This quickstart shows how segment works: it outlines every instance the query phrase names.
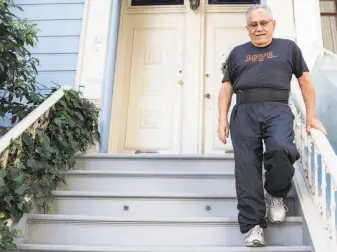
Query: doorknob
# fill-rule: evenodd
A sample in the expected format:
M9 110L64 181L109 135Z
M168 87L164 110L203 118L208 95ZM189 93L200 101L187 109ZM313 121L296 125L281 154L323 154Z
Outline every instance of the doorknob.
M178 83L180 86L183 86L183 81L181 80L179 80Z
M207 99L210 99L211 95L208 93L203 96Z

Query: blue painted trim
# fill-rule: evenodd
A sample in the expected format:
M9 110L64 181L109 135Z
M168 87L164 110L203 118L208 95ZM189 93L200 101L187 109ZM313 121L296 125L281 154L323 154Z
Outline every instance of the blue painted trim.
M114 80L115 66L116 62L117 46L118 35L120 14L121 2L123 0L113 0L112 3L110 16L109 35L107 50L107 56L105 65L104 78L102 90L102 100L100 121L100 125L101 143L99 147L99 153L108 153L109 144L110 136L109 138L110 132L111 112Z

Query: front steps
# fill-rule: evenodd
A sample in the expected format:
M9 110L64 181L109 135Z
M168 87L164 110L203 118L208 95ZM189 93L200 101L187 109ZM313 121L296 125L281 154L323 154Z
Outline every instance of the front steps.
M288 217L284 224L269 224L269 228L265 230L267 247L256 249L243 247L243 238L239 231L237 220L234 168L233 157L145 155L117 156L101 155L79 157L75 170L64 173L67 183L54 192L55 199L50 214L30 214L27 219L25 244L18 245L21 251L67 251L162 252L221 252L255 251L268 252L290 252L311 251L311 247L307 244L306 234L302 218L299 214L295 191L293 190L285 201L289 208Z

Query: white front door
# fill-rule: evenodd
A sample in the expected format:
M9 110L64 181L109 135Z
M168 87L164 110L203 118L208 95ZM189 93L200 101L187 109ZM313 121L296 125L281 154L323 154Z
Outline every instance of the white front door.
M234 46L248 40L245 28L245 11L248 6L211 4L202 0L199 8L195 11L191 9L188 0L171 0L128 0L122 7L113 102L112 123L110 145L110 152L118 153L152 152L177 154L184 153L203 153L207 154L216 153L224 153L225 148L232 148L230 143L225 146L218 141L217 134L218 93L222 80L221 64ZM174 3L158 6L148 4L155 1L162 4L166 1ZM145 3L145 6L132 6L131 1Z
M112 138L115 138L114 152L121 153L149 152L168 153L181 153L182 93L183 81L182 77L184 58L184 13L180 11L171 13L164 9L151 8L147 11L142 6L130 6L130 1L128 6L124 6L119 45L119 52L116 72L116 86L114 100L120 99L120 107L116 109L112 120L119 120L112 123L119 124L111 132Z
M183 15L179 14L163 15L134 15L129 20L128 28L130 32L129 40L131 52L130 78L129 83L130 87L127 106L128 110L126 122L125 142L124 146L125 150L148 152L173 152L180 153L181 131L181 109L182 89L180 79L180 71L182 71L183 57Z
M205 73L204 116L204 153L215 154L219 154L232 151L231 138L227 139L227 143L225 146L218 138L217 132L218 120L218 95L223 75L221 71L222 63L224 63L231 50L237 45L247 42L248 36L244 27L245 23L245 13L232 13L226 12L225 6L221 6L214 11L206 13L206 35L205 44L206 48ZM231 111L236 102L236 97L234 93L228 117L230 118ZM209 6L211 9L213 6Z

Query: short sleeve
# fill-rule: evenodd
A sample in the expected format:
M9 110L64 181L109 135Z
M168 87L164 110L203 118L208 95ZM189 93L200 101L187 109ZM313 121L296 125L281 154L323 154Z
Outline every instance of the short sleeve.
M295 42L294 41L293 56L293 74L297 77L295 78L300 78L303 74L305 72L309 72L309 70L302 54L301 50Z
M233 84L233 77L232 73L233 65L233 49L226 60L224 67L224 76L222 80L222 83L229 81Z

